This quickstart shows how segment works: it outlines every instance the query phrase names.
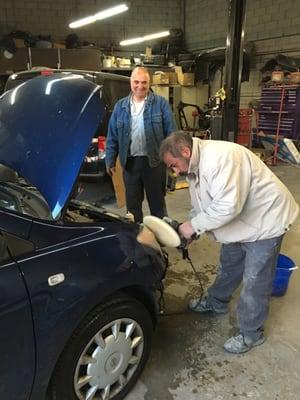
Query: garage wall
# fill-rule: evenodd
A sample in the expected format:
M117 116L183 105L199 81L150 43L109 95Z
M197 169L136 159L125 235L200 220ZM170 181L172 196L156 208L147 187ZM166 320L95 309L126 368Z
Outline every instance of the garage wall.
M208 48L225 45L227 22L227 0L185 0L185 13L186 17L185 22L185 35L187 48L191 51L195 51Z
M289 44L291 36L300 35L300 9L299 2L294 0L248 0L246 3L246 41L260 41L272 38L275 40L284 36ZM189 50L194 51L219 46L225 45L227 24L227 16L228 4L227 0L186 0L186 23L185 27L186 35L186 40ZM278 44L278 48L282 46L282 41Z
M262 65L276 54L281 53L290 56L300 56L300 9L299 2L294 0L248 0L246 6L245 42L252 41L254 45L254 57L249 82L242 83L241 98L241 107L248 107L249 101L260 96L261 87L260 85L261 75L259 71ZM227 14L228 4L227 0L186 0L186 20L185 29L187 46L190 51L197 52L204 49L225 45L228 18ZM216 76L213 88L212 93L220 87L220 76Z
M54 40L64 40L67 35L75 32L81 40L85 40L94 43L100 47L110 48L113 45L118 44L121 40L172 28L180 28L182 23L182 17L181 0L130 0L130 10L107 20L97 22L75 30L68 29L68 24L74 20L90 15L114 5L122 3L123 1L92 0L1 0L0 25L0 34L8 33L14 30L19 30L29 32L34 35L51 35Z

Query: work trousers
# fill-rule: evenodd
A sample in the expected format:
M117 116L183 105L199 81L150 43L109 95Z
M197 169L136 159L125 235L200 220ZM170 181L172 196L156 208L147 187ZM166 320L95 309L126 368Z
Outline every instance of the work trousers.
M208 291L208 297L213 306L217 309L224 309L228 304L234 291L238 288L242 281L242 286L237 307L237 319L240 331L245 335L255 340L259 338L263 329L263 325L268 315L269 303L276 263L283 237L283 235L279 237L251 242L241 243L223 244L221 248L219 270L215 281Z
M167 215L165 200L166 186L166 169L165 165L161 163L156 167L150 168L147 156L140 156L138 157L129 157L123 172L124 183L125 185L127 210L134 215L134 222L141 223L143 219L142 207L142 203L144 199L144 191L145 191L151 214L160 218L162 218Z

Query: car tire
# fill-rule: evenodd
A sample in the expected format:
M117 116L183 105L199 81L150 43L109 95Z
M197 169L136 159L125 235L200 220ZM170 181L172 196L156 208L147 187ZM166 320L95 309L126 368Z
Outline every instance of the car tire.
M141 373L148 359L151 347L153 328L152 319L147 309L138 301L126 295L121 295L106 302L88 314L73 335L66 347L59 361L54 373L51 384L51 399L59 400L66 399L70 400L87 399L122 400L134 385Z

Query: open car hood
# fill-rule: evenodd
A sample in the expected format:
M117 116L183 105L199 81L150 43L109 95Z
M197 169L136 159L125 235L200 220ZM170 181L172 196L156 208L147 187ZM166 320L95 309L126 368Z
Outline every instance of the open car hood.
M79 75L61 73L50 76L42 76L31 79L13 89L6 92L0 97L0 163L16 171L29 182L37 188L47 201L53 217L56 218L66 203L70 195L89 145L101 122L104 110L101 98L101 88Z

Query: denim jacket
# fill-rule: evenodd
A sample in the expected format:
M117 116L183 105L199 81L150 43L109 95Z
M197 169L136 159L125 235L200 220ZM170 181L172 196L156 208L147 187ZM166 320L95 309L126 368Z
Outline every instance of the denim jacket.
M143 115L144 121L144 130L146 139L147 155L150 167L154 167L160 164L159 151L160 145L164 138L177 129L174 118L167 100L161 96L149 92L146 101ZM119 154L120 166L125 167L130 150L131 132L130 95L118 101L115 106L109 122L106 144L106 166L111 167L115 166L116 159Z

